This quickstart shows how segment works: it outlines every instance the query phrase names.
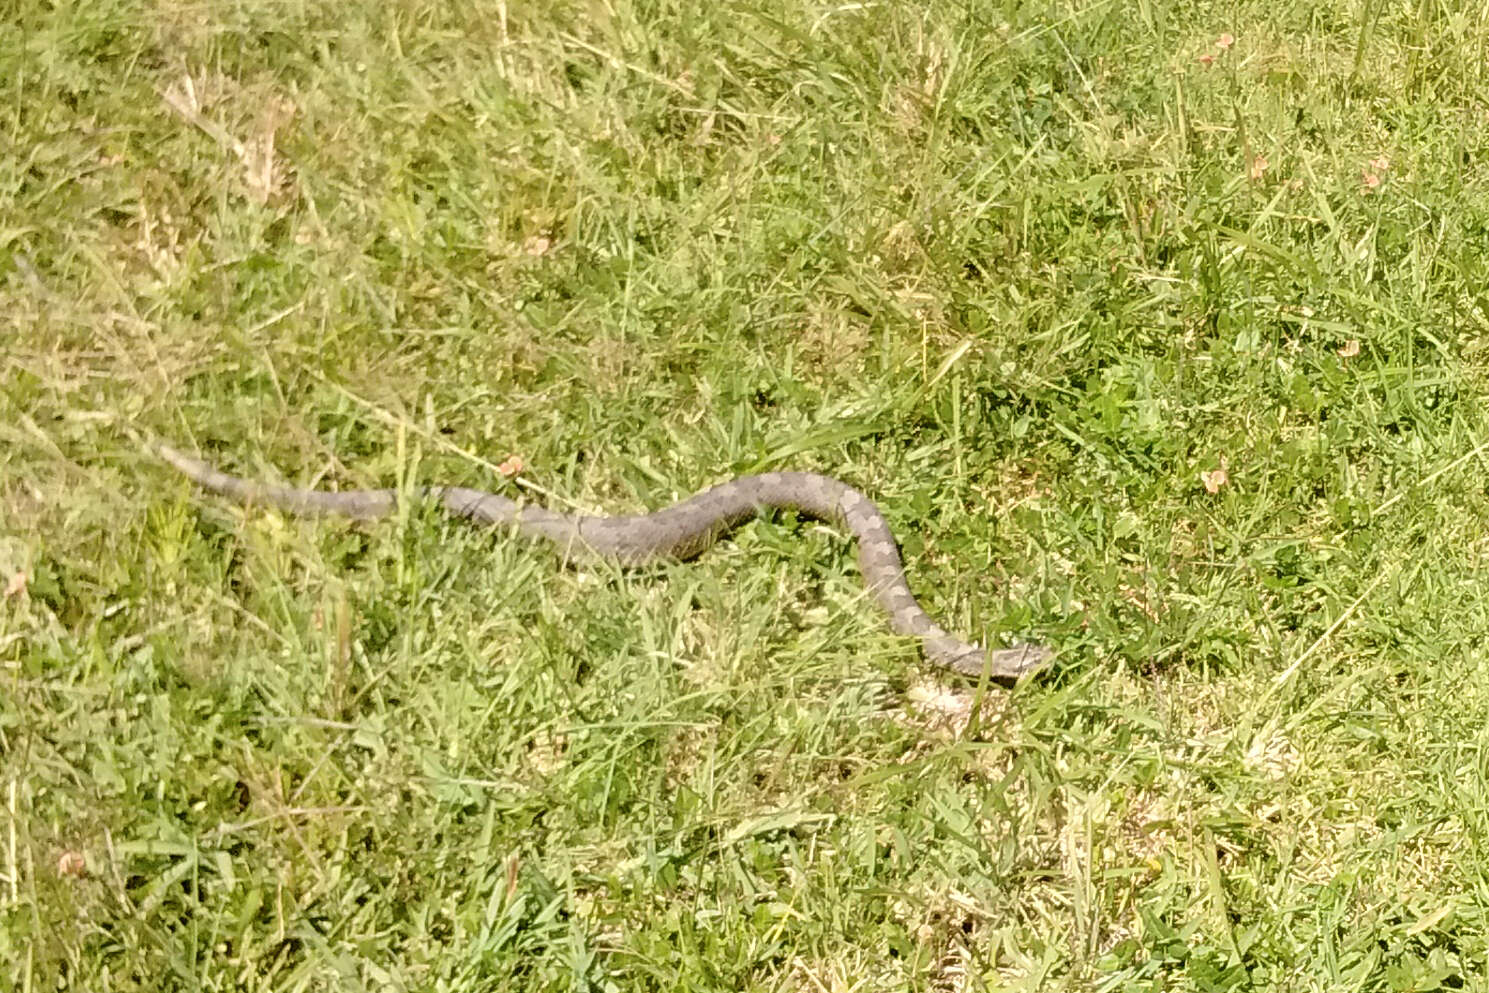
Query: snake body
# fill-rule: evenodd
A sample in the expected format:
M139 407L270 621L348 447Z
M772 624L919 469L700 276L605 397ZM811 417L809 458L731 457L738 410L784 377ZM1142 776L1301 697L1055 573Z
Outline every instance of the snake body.
M883 514L867 496L835 478L809 472L772 472L735 478L665 508L643 515L597 516L563 514L482 491L459 487L433 486L413 491L424 498L436 500L453 516L486 525L511 527L523 536L553 543L566 561L597 557L632 566L694 557L763 508L788 509L847 529L856 539L858 565L867 586L887 614L894 632L920 639L925 655L932 661L964 675L1011 683L1044 665L1051 653L1036 644L991 650L964 641L944 630L921 608L908 585L896 542ZM161 457L202 487L243 502L267 504L293 513L327 513L366 519L383 517L397 508L399 490L322 491L262 484L230 475L167 446L158 445Z

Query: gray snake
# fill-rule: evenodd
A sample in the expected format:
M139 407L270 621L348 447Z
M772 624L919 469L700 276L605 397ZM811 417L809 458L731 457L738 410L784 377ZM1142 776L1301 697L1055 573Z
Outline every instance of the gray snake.
M856 538L858 564L864 581L886 613L895 633L919 638L928 659L964 675L1011 683L1043 666L1050 656L1048 649L1030 644L992 651L961 640L940 627L920 606L907 584L897 544L883 515L868 497L837 479L809 472L771 472L735 478L660 510L635 516L592 516L563 514L473 489L435 485L414 491L424 497L437 500L450 515L483 524L511 527L525 537L553 542L567 561L595 556L631 566L692 558L765 507L791 510L847 529ZM197 484L240 501L266 504L295 513L331 513L360 519L387 516L398 505L398 490L323 491L262 484L235 477L164 445L157 445L158 454Z

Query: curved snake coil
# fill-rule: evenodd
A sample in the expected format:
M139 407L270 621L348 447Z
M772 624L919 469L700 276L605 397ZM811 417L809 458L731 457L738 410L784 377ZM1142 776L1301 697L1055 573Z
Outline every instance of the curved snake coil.
M869 498L835 478L807 472L775 472L736 478L653 513L631 516L594 516L562 514L481 491L457 487L425 487L414 492L437 501L451 515L483 524L512 526L521 535L554 543L566 561L596 556L631 566L692 558L765 507L790 510L846 528L856 538L858 563L865 582L887 614L894 632L919 638L928 659L964 675L1012 683L1045 665L1051 653L1033 644L992 651L959 639L936 624L919 605L907 583L896 542L884 517ZM164 445L156 446L160 456L199 485L243 502L262 503L295 513L329 513L358 518L380 518L397 506L398 490L321 491L262 484L232 476Z

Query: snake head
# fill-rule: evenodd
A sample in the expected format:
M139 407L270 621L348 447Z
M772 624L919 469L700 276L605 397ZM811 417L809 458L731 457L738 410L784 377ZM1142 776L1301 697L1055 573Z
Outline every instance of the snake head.
M1004 649L985 649L979 645L953 642L954 648L944 644L927 644L928 654L935 660L972 679L980 679L986 674L991 680L1010 686L1045 667L1054 654L1050 650L1040 645L1020 644Z
M988 671L990 677L1001 682L1014 683L1044 668L1053 657L1053 653L1043 646L1032 644L1018 644L1010 648L987 651Z

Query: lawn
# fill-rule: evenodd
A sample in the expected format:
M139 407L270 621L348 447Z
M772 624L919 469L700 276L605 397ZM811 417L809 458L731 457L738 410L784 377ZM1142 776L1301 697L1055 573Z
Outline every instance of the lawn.
M1447 3L880 2L640 0L18 2L0 21L0 990L1188 991L1489 989L1489 73L1489 15ZM866 599L844 536L786 512L767 515L692 562L635 569L560 566L551 550L458 523L413 500L375 524L248 509L195 488L150 452L162 440L247 477L336 488L456 483L591 512L641 512L741 473L794 468L834 474L871 495L891 520L924 606L959 635L1054 648L1050 669L1008 691L937 670Z

